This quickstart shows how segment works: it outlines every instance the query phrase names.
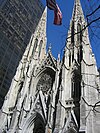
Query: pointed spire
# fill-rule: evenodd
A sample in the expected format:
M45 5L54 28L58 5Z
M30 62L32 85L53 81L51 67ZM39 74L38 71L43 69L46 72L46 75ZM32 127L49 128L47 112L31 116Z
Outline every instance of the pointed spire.
M34 39L38 38L38 45L36 51L36 55L35 53L36 57L34 58L38 58L39 57L41 61L43 59L46 53L46 46L47 40L46 35L46 31L47 17L47 7L45 7L45 9L43 13L39 23L34 34L35 35ZM40 42L42 42L41 48L40 46ZM40 51L40 56L39 54Z
M9 91L7 95L7 97L4 102L3 107L2 107L4 112L8 113L9 112L9 108L12 107L14 107L16 102L17 95L20 87L20 85L19 85L22 80L23 82L23 74L25 79L25 77L27 77L28 66L30 65L30 61L32 56L32 53L34 49L34 43L37 37L38 39L38 43L42 40L43 41L43 45L41 49L41 61L42 59L45 55L46 49L46 30L47 14L47 7L46 7L39 22L35 31L31 37L30 41L26 49L20 62L15 75L12 81ZM39 45L37 44L37 49L39 49ZM34 65L32 65L31 69L33 69ZM34 60L34 64L36 63ZM12 99L14 100L11 100Z
M45 9L43 13L39 23L36 29L34 34L37 34L38 31L41 35L45 36L44 35L46 36L46 29L47 15L47 7L45 7Z
M81 0L75 0L74 3L74 7L73 11L72 20L74 19L75 20L81 17L84 18L82 7L80 1Z
M85 22L83 11L82 8L80 1L81 0L74 0L74 5L73 9L72 18L71 20L69 29L68 34L69 39L66 41L68 41L67 44L68 48L70 45L70 47L74 47L73 46L77 40L77 35L75 36L74 34L77 32L78 28L77 29L79 23L81 26L86 23Z

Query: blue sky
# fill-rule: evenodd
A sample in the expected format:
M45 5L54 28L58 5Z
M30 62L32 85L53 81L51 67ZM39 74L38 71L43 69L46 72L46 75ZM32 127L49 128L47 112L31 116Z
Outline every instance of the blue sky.
M53 23L54 15L53 11L52 11L48 9L47 26L47 48L48 48L50 44L52 47L52 53L55 58L57 58L58 53L60 53L62 57L63 53L62 47L63 48L65 44L65 39L66 39L69 26L71 17L72 17L72 12L73 8L74 0L56 0L56 1L60 8L62 12L63 16L62 25L60 26L55 26ZM92 24L90 28L89 29L90 36L90 40L92 47L94 53L96 58L98 68L99 66L100 68L100 40L98 35L100 35L100 26L99 28L96 26L100 25L100 23L98 20L93 26ZM81 3L83 8L84 14L85 16L91 12L93 10L100 4L100 0L89 0L91 1L85 0L81 0ZM99 16L100 16L100 10L97 12L90 18L89 19L93 20L95 18ZM41 0L44 5L45 7L46 5L46 0ZM98 28L93 28L96 27ZM91 30L92 28L92 32Z

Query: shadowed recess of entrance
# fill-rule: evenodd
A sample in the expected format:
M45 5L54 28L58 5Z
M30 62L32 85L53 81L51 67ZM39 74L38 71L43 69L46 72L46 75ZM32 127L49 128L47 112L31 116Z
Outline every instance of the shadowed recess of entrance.
M30 116L25 122L22 128L22 129L21 133L45 133L45 123L43 118L40 113L36 112L32 111L34 112L31 112Z
M34 126L33 133L45 133L45 125L44 121L42 117L39 113L37 113L36 118L34 124Z

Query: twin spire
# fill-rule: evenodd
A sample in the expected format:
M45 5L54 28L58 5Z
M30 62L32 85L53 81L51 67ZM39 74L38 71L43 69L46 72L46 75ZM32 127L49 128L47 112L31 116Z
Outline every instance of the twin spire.
M74 3L74 7L73 9L72 20L78 21L76 20L80 18L80 17L84 19L84 17L82 7L80 1L81 0L75 0Z

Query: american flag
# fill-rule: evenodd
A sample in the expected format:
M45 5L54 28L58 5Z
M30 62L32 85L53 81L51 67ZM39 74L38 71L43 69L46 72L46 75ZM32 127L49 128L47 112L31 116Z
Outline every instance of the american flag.
M57 7L57 10L54 10L54 16L55 14L54 20L54 24L57 25L61 25L62 23L62 13L59 8L57 4L56 3Z
M57 8L56 1L54 0L46 0L47 6L50 10L57 10Z
M50 10L54 10L54 24L57 25L61 25L62 23L62 14L58 6L59 5L57 5L55 0L46 0L47 6Z

